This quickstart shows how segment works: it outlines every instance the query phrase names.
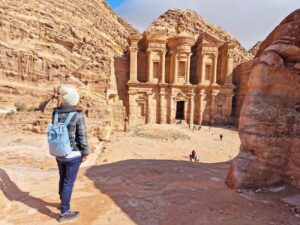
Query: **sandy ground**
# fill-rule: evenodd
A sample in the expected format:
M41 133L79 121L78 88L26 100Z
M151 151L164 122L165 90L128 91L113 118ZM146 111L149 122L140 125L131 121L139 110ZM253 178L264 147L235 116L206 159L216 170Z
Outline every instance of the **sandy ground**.
M239 152L240 141L236 129L229 127L227 129L214 127L202 127L201 130L192 130L180 125L175 126L169 125L145 125L131 130L125 135L118 136L117 133L112 139L112 143L107 144L107 150L102 155L103 163L108 163L120 161L126 159L154 159L177 160L188 160L188 157L192 150L196 150L196 152L200 162L205 163L210 163L225 162L233 159ZM223 134L223 140L220 142L220 134ZM145 138L139 138L136 136L141 136Z
M227 187L224 182L230 164L230 160L238 154L239 140L237 131L231 128L202 127L201 131L192 131L180 126L156 125L138 127L125 134L117 132L113 134L111 142L104 143L103 154L97 158L97 164L91 166L89 162L83 164L76 183L72 201L72 208L82 212L79 218L65 224L102 225L299 225L300 221L281 200L286 197L299 195L299 190L289 187L279 192L262 192L256 193L252 190L244 190L240 193ZM0 149L2 153L0 157L0 225L22 224L26 225L57 224L58 210L58 201L57 188L58 176L54 160L47 155L47 147L45 138L41 135L3 134L0 138ZM190 163L187 157L192 149L196 149L200 163ZM221 133L223 134L223 141L218 140ZM23 156L28 160L22 161Z

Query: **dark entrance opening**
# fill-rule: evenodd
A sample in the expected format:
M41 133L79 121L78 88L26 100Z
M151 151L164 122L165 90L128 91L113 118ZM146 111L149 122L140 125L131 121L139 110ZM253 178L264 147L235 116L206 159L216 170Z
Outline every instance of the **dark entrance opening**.
M176 107L176 119L181 120L185 119L184 118L184 101L178 101Z

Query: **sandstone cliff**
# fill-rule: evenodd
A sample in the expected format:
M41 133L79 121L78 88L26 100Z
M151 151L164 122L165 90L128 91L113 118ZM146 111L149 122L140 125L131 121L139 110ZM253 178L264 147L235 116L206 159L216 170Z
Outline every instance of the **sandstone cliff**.
M80 0L40 0L32 1L22 0L18 1L2 0L0 4L0 98L0 106L12 106L16 104L30 111L46 106L51 108L57 104L50 101L54 94L53 88L62 83L72 84L79 88L82 96L81 101L81 106L86 109L87 116L91 118L99 118L105 121L111 122L114 113L120 117L122 121L123 105L118 99L114 67L114 56L122 55L127 48L129 33L138 32L134 28L118 17L113 12L105 2L97 0L86 1Z
M232 109L232 115L234 119L234 123L238 128L239 123L240 113L241 109L246 97L248 89L248 83L252 67L253 60L250 60L250 61L242 63L235 68L233 72L233 83L236 87L234 90L233 104Z
M235 188L246 188L266 186L270 186L285 182L293 184L300 188L300 156L299 152L300 144L300 41L300 10L298 9L282 21L267 38L261 45L254 61L248 84L248 90L246 98L242 108L239 127L241 142L240 153L238 157L234 160L227 178L227 184Z

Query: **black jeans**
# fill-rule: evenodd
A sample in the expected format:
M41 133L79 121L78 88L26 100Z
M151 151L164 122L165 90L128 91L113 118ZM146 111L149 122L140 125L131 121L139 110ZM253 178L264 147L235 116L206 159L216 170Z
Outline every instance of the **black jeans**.
M76 179L81 162L81 157L80 157L67 161L61 161L57 160L57 166L58 164L60 178L59 183L59 193L61 201L61 213L63 213L67 212L70 208L70 202L74 184Z

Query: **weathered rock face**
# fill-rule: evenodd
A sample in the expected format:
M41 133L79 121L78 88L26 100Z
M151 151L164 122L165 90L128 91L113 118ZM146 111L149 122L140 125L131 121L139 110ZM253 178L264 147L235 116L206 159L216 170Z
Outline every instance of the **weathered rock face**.
M192 10L172 9L166 12L153 22L145 32L146 33L155 33L156 31L167 30L170 32L176 32L177 24L179 20L183 22L183 24L185 31L197 37L201 33L207 33L222 42L230 42L235 44L235 48L239 54L236 60L236 65L246 61L251 60L253 56L242 47L238 41L227 32L223 29L214 24L208 22L203 18L199 14Z
M114 109L122 111L114 114L121 114L124 109L122 103L118 101L116 82L114 71L114 56L122 55L128 46L127 37L136 30L115 15L105 2L97 0L86 1L80 0L43 0L29 1L23 0L19 1L3 0L0 3L0 96L0 105L7 107L16 104L22 105L30 110L38 108L50 99L53 94L53 88L62 83L71 83L79 88L82 96L81 105L84 109L88 109L86 113L88 117L111 121Z
M259 49L262 42L260 41L258 41L248 52L254 56L256 55Z
M241 147L239 156L234 160L227 178L227 184L234 188L249 188L263 186L271 186L283 182L287 182L300 187L300 156L299 152L300 144L300 10L296 10L283 21L267 38L261 45L253 64L252 70L248 84L248 92L241 113L239 131L240 129Z
M234 123L237 127L239 124L240 112L243 104L245 100L248 89L248 83L251 71L253 61L251 59L250 61L242 63L235 68L233 72L233 83L236 87L234 91L234 94L232 106L232 115L234 119Z

